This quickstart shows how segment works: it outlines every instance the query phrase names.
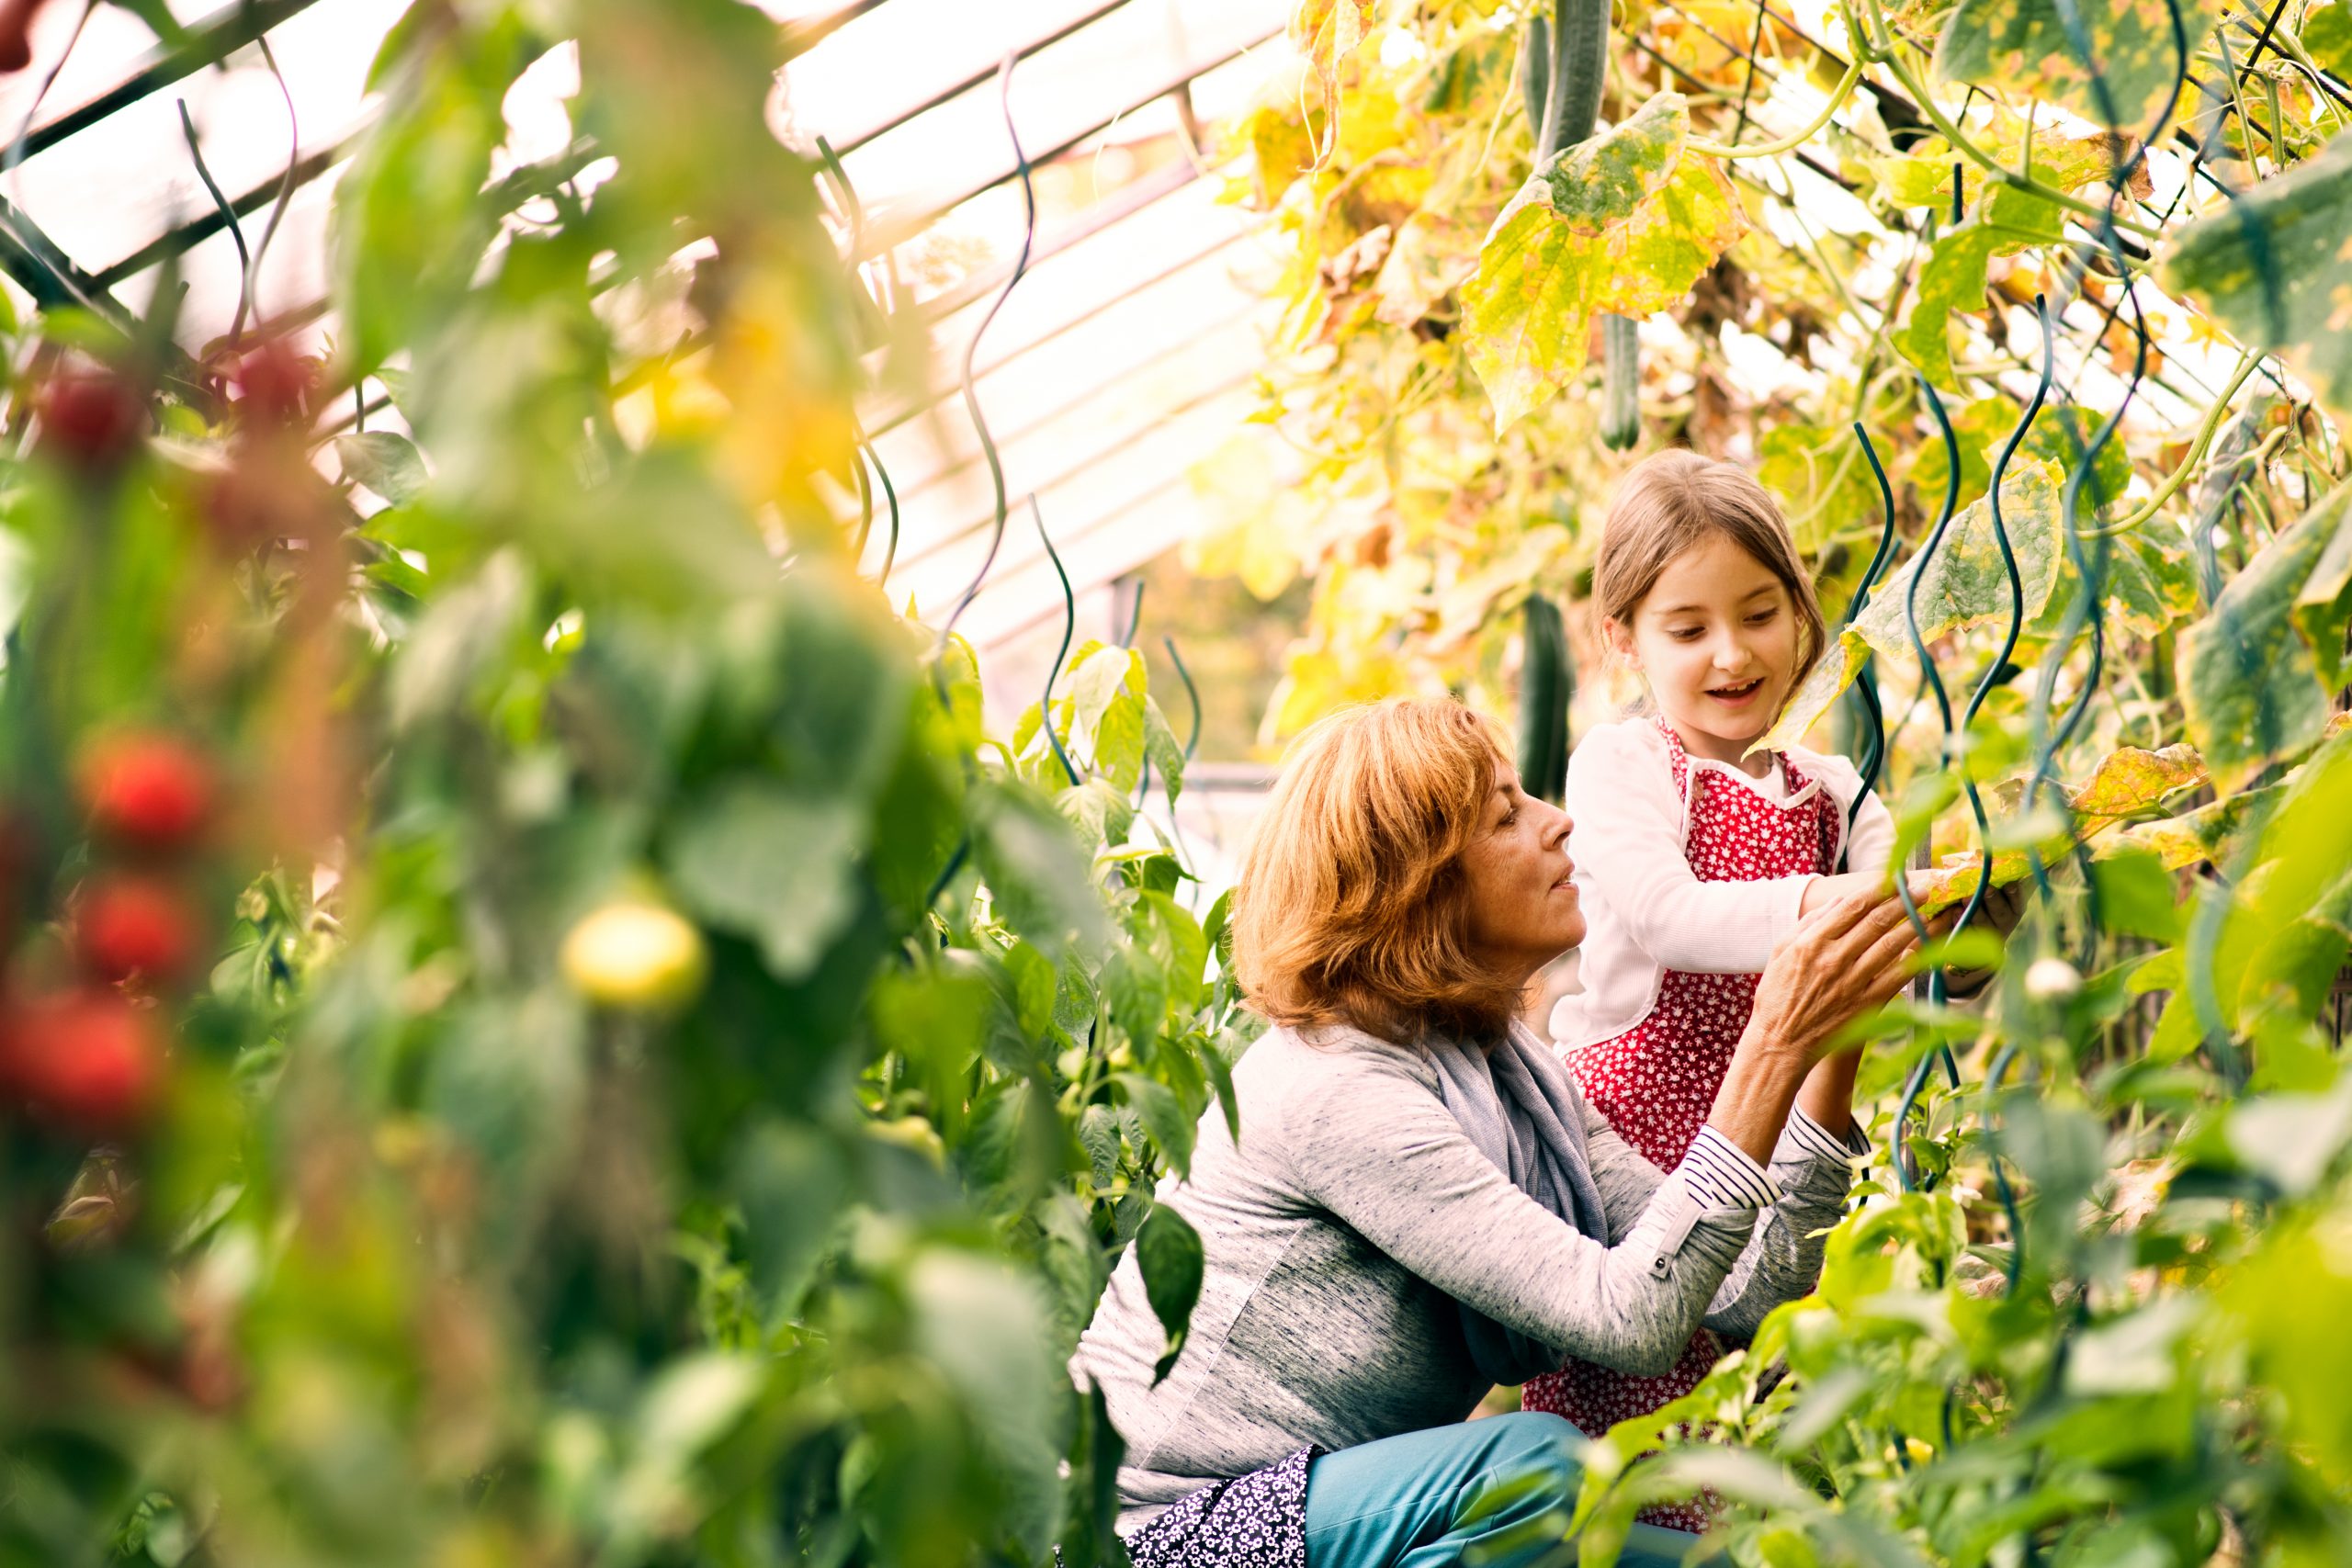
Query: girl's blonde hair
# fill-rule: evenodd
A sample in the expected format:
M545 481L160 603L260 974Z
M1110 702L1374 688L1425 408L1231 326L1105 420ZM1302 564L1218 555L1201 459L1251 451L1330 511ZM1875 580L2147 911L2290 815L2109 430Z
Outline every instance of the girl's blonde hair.
M1774 574L1788 590L1800 625L1798 656L1790 692L1801 685L1827 646L1828 633L1817 595L1784 518L1770 495L1750 475L1736 467L1685 449L1668 449L1646 457L1624 476L1607 517L1594 570L1592 596L1599 615L1627 626L1669 562L1713 536L1727 536Z
M1400 1043L1414 1043L1430 1029L1465 1039L1499 1038L1520 1004L1520 984L1483 968L1471 950L1464 852L1482 829L1498 764L1510 760L1499 728L1456 701L1396 699L1338 712L1314 724L1295 740L1251 836L1232 895L1230 924L1235 971L1254 1010L1279 1025L1347 1024Z

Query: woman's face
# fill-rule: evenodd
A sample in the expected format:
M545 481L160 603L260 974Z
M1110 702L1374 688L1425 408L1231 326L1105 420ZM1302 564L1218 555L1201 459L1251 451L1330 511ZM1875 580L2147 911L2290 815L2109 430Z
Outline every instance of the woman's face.
M1497 972L1523 979L1585 938L1586 928L1567 849L1570 818L1559 808L1525 795L1510 764L1498 761L1494 787L1484 805L1481 828L1463 856L1467 886L1470 943L1482 961Z

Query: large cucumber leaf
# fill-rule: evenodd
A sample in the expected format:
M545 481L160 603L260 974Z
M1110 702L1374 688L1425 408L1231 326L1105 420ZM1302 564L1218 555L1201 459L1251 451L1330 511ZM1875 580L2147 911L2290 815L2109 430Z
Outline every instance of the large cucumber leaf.
M2320 739L2330 712L2318 647L2327 647L2327 670L2339 668L2345 626L2346 578L2352 573L2352 559L2335 546L2352 491L2340 489L2267 542L2222 592L2208 616L2183 634L2177 660L2187 725L2225 794L2269 762L2306 749Z
M1571 148L1530 179L1497 219L1481 249L1477 271L1461 285L1466 352L1491 401L1498 434L1555 395L1584 366L1594 317L1606 313L1640 318L1681 299L1740 232L1744 218L1726 180L1713 162L1683 155L1689 123L1686 100L1679 94L1663 92L1616 128Z
M2181 62L2166 0L2077 0L2089 51L2106 78L2109 102L2104 107L2062 20L2058 0L1960 0L1939 39L1933 69L1945 81L2036 96L2061 105L2094 125L2104 123L2109 107L2120 130L2144 130L2179 76ZM2191 62L2217 23L2220 7L2215 0L2177 0Z
M1919 637L1929 643L1951 633L2006 619L2012 608L2007 567L1999 551L1988 497L1958 513L1923 571L1917 553L1881 584L1861 615L1849 624L1790 699L1775 725L1750 750L1779 749L1797 743L1850 682L1873 650L1910 662L1914 659L1907 615L1913 581L1917 577ZM2002 524L2018 564L2025 620L2033 621L2052 597L2064 551L2061 531L2061 473L2055 463L2015 459L2002 484Z
M2264 180L2245 194L2217 205L2181 231L2164 265L2163 280L2167 291L2195 300L2241 342L2281 355L2340 416L2352 408L2352 139L2341 139L2285 175Z

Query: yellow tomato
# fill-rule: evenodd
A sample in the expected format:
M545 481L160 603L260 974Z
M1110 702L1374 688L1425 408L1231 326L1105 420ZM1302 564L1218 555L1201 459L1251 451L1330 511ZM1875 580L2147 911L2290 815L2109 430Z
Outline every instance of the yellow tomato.
M699 991L707 974L707 954L698 929L668 908L642 901L616 901L601 907L580 920L565 937L560 958L565 976L582 995L602 1005L632 1010L662 1010L686 1003Z

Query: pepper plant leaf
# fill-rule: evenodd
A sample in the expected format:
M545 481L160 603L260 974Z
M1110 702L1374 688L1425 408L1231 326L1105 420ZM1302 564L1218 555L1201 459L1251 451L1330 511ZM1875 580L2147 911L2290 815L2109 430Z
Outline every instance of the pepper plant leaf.
M2161 278L2167 292L2194 300L2241 342L2281 355L2339 415L2352 409L2352 142L2341 138L2306 162L2218 205L2181 231L2165 260Z
M1684 156L1689 123L1687 103L1679 94L1663 92L1615 129L1572 147L1529 181L1498 216L1481 249L1477 269L1461 287L1465 349L1491 403L1498 434L1555 394L1585 366L1593 319L1602 313L1643 317L1682 299L1742 230L1742 213L1724 175L1712 162Z
M1197 1231L1179 1213L1164 1204L1156 1204L1135 1235L1136 1256L1148 1303L1169 1337L1165 1352L1154 1366L1154 1386L1166 1378L1182 1351L1188 1336L1190 1317L1198 1300L1204 1270L1204 1249Z
M2090 54L2106 82L2105 102L2062 19L2061 0L1960 0L1939 39L1933 62L1936 73L1945 81L2035 96L2060 105L2095 125L2108 124L2110 112L2116 128L2128 132L2145 129L2180 76L2183 60L2167 0L2079 0L2080 19ZM2216 0L2177 0L2188 60L2193 60L2219 19Z

